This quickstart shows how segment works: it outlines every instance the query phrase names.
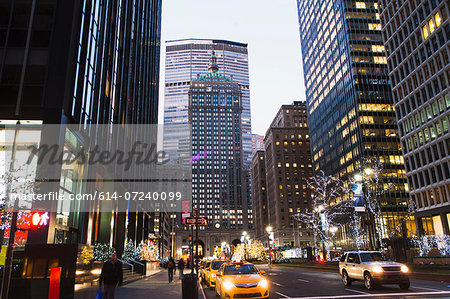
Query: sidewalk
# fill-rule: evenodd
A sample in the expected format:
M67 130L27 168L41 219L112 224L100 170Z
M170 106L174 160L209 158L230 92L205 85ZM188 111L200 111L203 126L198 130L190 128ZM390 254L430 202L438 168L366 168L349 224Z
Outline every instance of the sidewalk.
M168 272L163 270L159 273L150 277L139 280L118 288L116 294L116 298L127 298L134 299L141 298L164 299L171 299L182 298L181 280L179 279L178 272L174 277L174 281L169 284L168 281Z
M155 270L147 277L117 288L116 293L116 298L129 298L133 299L142 298L169 299L181 298L181 281L177 275L174 280L169 286L167 270L162 269L160 270ZM74 299L92 299L96 297L98 286L92 286L92 287L81 289L75 292Z

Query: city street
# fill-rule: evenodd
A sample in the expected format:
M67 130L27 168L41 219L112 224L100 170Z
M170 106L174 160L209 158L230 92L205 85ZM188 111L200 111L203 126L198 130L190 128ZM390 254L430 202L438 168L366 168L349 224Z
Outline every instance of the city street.
M450 298L450 283L415 280L411 280L411 286L409 290L402 290L396 285L379 286L376 290L368 291L363 284L355 281L351 287L344 287L338 273L279 267L269 267L266 265L258 266L260 270L266 271L266 275L271 282L270 295L270 299L289 298L365 298L365 297L378 298ZM208 289L203 283L205 298L209 299L216 298L213 289Z

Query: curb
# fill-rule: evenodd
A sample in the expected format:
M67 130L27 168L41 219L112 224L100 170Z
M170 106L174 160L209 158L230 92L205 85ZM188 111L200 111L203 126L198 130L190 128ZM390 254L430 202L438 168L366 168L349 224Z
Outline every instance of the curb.
M431 281L444 282L450 283L450 274L431 273L419 272L410 272L410 279ZM289 268L293 268L309 270L314 271L330 272L339 273L339 269L332 269L324 267L312 267L308 266L290 265L273 265L269 267Z

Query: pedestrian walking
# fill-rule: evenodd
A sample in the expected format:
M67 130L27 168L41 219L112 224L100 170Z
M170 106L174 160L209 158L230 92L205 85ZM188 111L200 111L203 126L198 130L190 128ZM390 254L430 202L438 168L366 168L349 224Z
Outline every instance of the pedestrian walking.
M183 279L183 278L184 273L183 272L185 267L185 263L183 259L181 258L178 263L178 268L180 273L179 275L179 279Z
M171 257L170 257L167 268L168 270L168 276L169 282L170 284L173 280L173 276L176 269L175 267L176 267L174 259Z
M100 289L103 284L103 299L115 299L115 292L117 285L122 285L123 279L122 263L117 258L116 253L113 253L109 261L106 261L103 265L99 281Z

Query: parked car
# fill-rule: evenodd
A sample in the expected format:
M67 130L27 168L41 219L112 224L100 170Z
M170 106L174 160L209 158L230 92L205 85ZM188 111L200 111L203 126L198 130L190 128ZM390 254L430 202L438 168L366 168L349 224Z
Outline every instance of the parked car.
M351 286L353 281L363 281L366 288L370 290L374 289L377 285L386 284L398 284L401 289L407 289L410 287L409 270L406 265L392 261L381 252L375 251L352 251L344 253L339 264L339 270L342 277L343 284L346 286Z
M272 262L276 264L283 263L289 263L291 262L289 258L279 258L275 260Z
M332 262L339 262L341 259L341 257L334 257L332 260Z

